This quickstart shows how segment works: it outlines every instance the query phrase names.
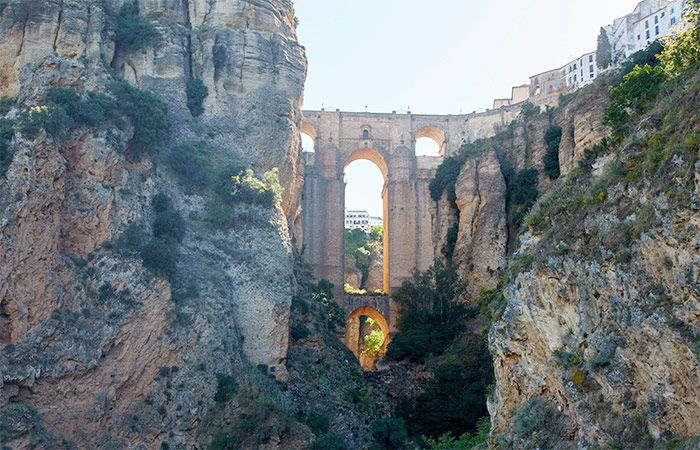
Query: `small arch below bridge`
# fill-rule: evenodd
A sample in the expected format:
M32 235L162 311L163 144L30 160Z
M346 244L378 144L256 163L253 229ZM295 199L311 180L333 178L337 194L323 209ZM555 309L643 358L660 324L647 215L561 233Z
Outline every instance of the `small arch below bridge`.
M385 355L390 338L389 332L390 330L389 323L383 314L375 307L368 305L363 305L354 309L348 316L345 324L344 341L345 345L349 348L358 359L364 370L375 370L374 364L376 359ZM365 351L365 337L374 331L375 333L377 326L381 332L383 339L377 356L367 354ZM372 319L373 323L366 319ZM374 297L370 297L375 301Z

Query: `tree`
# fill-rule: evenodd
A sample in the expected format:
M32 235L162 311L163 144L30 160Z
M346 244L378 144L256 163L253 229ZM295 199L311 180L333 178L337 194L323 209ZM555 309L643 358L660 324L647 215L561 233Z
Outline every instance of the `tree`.
M604 69L610 66L612 62L612 51L608 36L606 31L602 26L598 37L598 41L596 53L597 65L599 69Z

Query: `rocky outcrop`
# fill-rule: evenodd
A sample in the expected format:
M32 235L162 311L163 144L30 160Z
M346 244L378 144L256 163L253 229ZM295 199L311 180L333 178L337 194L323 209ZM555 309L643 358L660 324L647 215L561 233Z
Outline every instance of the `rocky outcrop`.
M574 432L570 437L585 445L597 445L616 440L621 426L635 420L635 414L647 418L650 433L657 439L665 433L684 436L700 434L696 418L700 412L700 364L694 350L693 330L699 328L700 294L697 281L700 241L685 231L685 238L680 238L671 230L659 230L642 237L639 256L632 267L624 268L609 262L599 263L582 261L569 257L551 257L546 266L520 274L507 290L508 305L502 318L491 331L490 343L495 359L495 371L498 382L490 407L494 423L493 434L507 432L510 413L535 396L545 396L569 416ZM699 217L690 217L680 228L687 230L700 227Z
M590 148L601 141L606 134L606 129L602 122L605 107L609 104L609 90L606 83L600 82L588 86L568 101L561 105L556 114L556 122L562 127L563 131L559 151L559 159L561 174L565 175L574 167L577 161L583 158L585 149Z
M499 162L494 152L489 152L479 160L469 159L463 166L456 183L456 203L459 210L459 232L455 247L455 260L459 262L460 275L468 282L467 291L470 296L475 296L482 289L490 289L496 287L500 271L506 267L506 256L507 229L505 213L506 187Z
M698 201L698 143L682 109L698 94L684 91L675 92L675 110L655 109L642 119L630 138L586 156L579 170L552 187L535 205L529 232L521 235L521 246L511 262L511 278L504 291L506 306L499 320L490 328L489 339L497 383L489 402L493 441L509 442L518 449L523 428L545 440L551 418L556 417L559 434L557 448L594 448L612 444L623 448L643 448L700 435L700 427L696 419L700 414L700 251ZM641 168L636 162L654 153L655 138L675 143L657 155L659 163ZM692 441L687 448L697 447L697 441Z
M34 141L16 135L12 145L14 157L0 186L0 416L13 418L4 444L21 447L28 441L38 448L55 448L64 441L79 447L207 447L224 414L236 415L214 403L218 372L244 381L258 366L281 380L287 379L286 366L290 302L296 286L289 224L298 216L302 171L298 126L306 65L303 48L296 41L293 9L290 1L138 2L140 14L156 27L158 38L133 51L115 45L115 19L123 2L39 2L29 0L9 3L0 16L0 96L17 97L17 106L8 116L17 123L19 110L40 102L49 86L72 87L80 94L102 89L111 81L123 79L143 89L151 90L167 104L172 130L165 147L204 139L212 146L214 163L248 165L260 173L278 166L285 191L281 210L252 209L234 228L214 232L204 220L205 198L185 192L157 157L132 161L125 152L132 129L72 128L60 142L41 132ZM157 192L166 192L187 222L187 234L179 250L177 279L170 282L143 268L139 257L113 249L110 243L133 221L149 227L153 219L152 198ZM202 116L193 117L186 105L186 85L193 78L201 79L208 90ZM198 292L185 299L174 291L189 285L199 286Z

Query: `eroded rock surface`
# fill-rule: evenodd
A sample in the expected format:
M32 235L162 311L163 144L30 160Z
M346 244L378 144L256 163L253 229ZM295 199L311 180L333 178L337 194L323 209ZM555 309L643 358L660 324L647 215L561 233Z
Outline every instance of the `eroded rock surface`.
M149 157L136 162L125 155L131 130L75 128L60 143L42 132L32 141L17 134L13 142L14 158L0 184L0 389L0 414L13 420L6 444L16 447L56 448L61 442L91 448L207 446L228 410L220 409L212 399L217 388L217 372L239 379L258 365L279 379L285 379L290 302L296 286L289 224L298 216L302 173L298 128L306 62L303 49L296 41L292 3L286 0L249 2L236 0L205 2L138 1L139 12L157 29L158 39L133 51L115 46L115 19L123 2L70 2L29 0L10 3L0 15L0 96L17 97L18 107L9 116L16 121L18 109L39 103L50 86L72 87L82 96L121 78L140 88L151 90L167 104L172 132L164 147L205 140L213 147L215 164L235 163L250 166L260 173L278 166L284 191L282 207L275 211L252 208L247 214L251 219L225 231L212 231L200 220L205 206L201 198L183 191L163 165L153 164ZM178 276L184 285L190 282L200 285L199 297L182 302L169 282L144 269L138 255L120 253L109 245L133 220L149 228L153 219L152 196L165 191L187 221L187 235L179 249ZM193 78L201 79L208 90L202 115L194 119L186 105L186 84Z

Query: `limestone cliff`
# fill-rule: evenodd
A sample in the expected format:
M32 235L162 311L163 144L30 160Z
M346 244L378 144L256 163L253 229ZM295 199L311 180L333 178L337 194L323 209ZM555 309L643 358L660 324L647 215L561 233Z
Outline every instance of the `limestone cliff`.
M609 103L608 84L604 81L582 89L577 95L564 98L560 107L514 121L493 137L466 144L459 155L446 161L445 165L458 165L459 171L454 181L454 203L449 200L448 190L444 192L432 211L433 239L434 248L447 249L454 244L454 258L461 276L468 284L467 296L472 299L483 289L494 289L497 285L501 271L507 267L507 259L518 247L517 207L512 198L515 171L534 168L537 172L536 188L541 192L549 190L551 181L545 173L543 162L547 147L544 137L548 128L553 125L561 126L563 130L559 153L561 172L566 175L584 155L584 150L600 142L606 130L601 122L604 108Z
M504 269L506 264L506 252L507 234L505 210L506 186L499 162L494 152L489 152L480 161L468 160L461 169L456 186L456 203L459 210L459 232L455 247L455 258L461 262L460 275L468 282L467 293L471 296L477 295L482 288L490 289L496 287L500 271Z
M566 105L558 114L580 131L572 134L573 143L563 139L559 159L569 176L553 183L529 215L520 246L510 265L511 277L504 291L506 303L502 315L490 330L489 339L497 382L490 404L493 442L513 448L552 446L559 448L596 448L608 445L620 448L651 448L654 442L680 444L690 436L699 436L700 396L700 339L699 226L700 175L697 118L686 112L698 106L697 75L672 86L659 103L635 121L633 131L627 139L594 145L590 142L600 142L601 114L591 110L579 119L569 117ZM597 101L601 86L579 93L570 105ZM696 448L697 441L688 441L686 448ZM574 161L578 170L570 170Z
M127 152L136 123L122 129L89 126L72 127L61 140L41 131L34 140L15 131L5 177L0 177L0 370L0 411L5 443L14 448L119 447L206 446L228 410L220 409L212 399L217 389L217 373L230 375L239 382L252 379L257 364L284 380L290 304L296 286L289 226L298 218L302 171L298 127L306 63L303 49L297 42L291 1L138 1L138 14L153 26L157 36L138 49L116 44L122 2L16 0L0 13L0 97L17 97L5 119L19 125L24 110L44 100L48 87L71 87L84 98L118 79L153 92L167 104L171 132L161 147L206 140L217 165L233 163L252 167L260 173L278 166L284 193L281 210L243 210L248 218L225 230L213 230L202 218L206 199L182 187L159 158L133 159ZM178 250L177 285L198 285L201 291L183 299L172 283L144 268L139 258L118 252L110 244L133 222L149 226L155 214L150 202L157 192L166 192L187 223L187 233ZM187 105L188 83L200 79L208 90L201 115L193 117ZM272 445L284 438L284 429L264 438Z

